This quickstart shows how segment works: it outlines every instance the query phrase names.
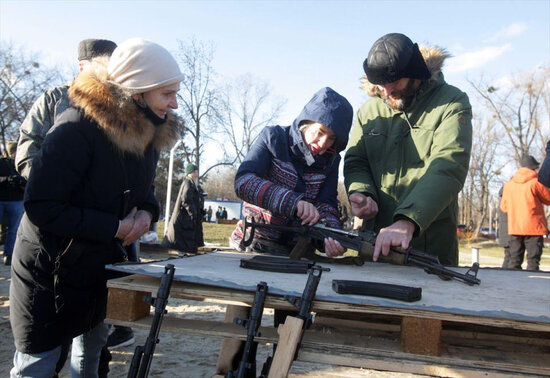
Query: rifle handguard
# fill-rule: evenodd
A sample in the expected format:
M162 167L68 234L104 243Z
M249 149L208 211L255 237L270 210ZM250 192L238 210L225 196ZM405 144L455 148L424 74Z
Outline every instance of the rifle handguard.
M405 252L401 253L393 249L392 248L387 256L386 256L381 253L378 258L378 261L389 263L397 265L405 265L407 260L407 253ZM362 242L360 249L358 252L359 256L366 261L373 261L374 249L374 245L367 242Z

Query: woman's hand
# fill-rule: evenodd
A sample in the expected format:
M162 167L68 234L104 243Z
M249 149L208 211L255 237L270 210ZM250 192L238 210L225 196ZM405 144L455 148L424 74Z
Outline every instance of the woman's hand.
M132 229L134 225L135 220L134 218L137 211L137 207L134 207L131 211L124 219L120 220L118 229L115 238L122 240L126 237L126 236Z
M302 220L302 225L306 224L313 225L317 223L320 217L319 213L316 207L312 204L306 201L300 200L297 205L297 209L296 216Z
M126 246L131 244L138 240L141 236L149 231L150 226L152 219L152 215L148 211L140 210L136 212L135 211L133 227L129 232L124 238L122 245Z

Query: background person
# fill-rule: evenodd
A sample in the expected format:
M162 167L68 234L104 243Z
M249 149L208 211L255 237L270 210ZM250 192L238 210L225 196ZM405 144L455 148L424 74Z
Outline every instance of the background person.
M167 50L157 44L140 39L130 39L116 48L111 60L98 58L78 75L68 91L72 106L56 120L55 127L48 133L40 150L33 162L24 200L25 209L14 251L10 292L10 318L16 349L11 376L52 377L64 345L72 341L71 376L97 376L100 352L107 339L107 328L103 323L106 307L106 278L105 264L123 260L118 244L128 246L148 231L151 221L158 219L159 207L152 188L160 149L168 148L176 141L177 121L171 110L177 108L176 95L183 77L176 62ZM126 210L122 210L124 199L127 203Z
M550 188L550 141L548 141L546 145L546 155L541 167L538 173L538 180L545 186Z
M524 259L525 251L527 251L527 270L538 271L543 248L543 236L548 234L546 219L543 205L550 205L550 190L537 180L537 171L539 164L531 155L524 155L520 160L520 167L513 177L504 185L500 208L508 217L508 227L510 256L508 268L513 269L520 269Z
M472 112L467 94L445 82L441 69L448 54L442 49L435 47L419 47L403 34L391 33L380 38L373 45L363 65L366 76L363 80L363 88L372 98L359 109L344 162L344 179L353 215L366 220L362 227L378 232L373 259L377 260L380 253L387 256L391 246L412 247L437 256L443 265L458 265L458 245L457 228L458 196L468 172L472 138Z
M166 235L163 240L162 245L172 249L175 249L183 253L197 253L199 247L204 246L204 242L202 222L204 213L204 200L203 191L198 182L199 173L196 165L191 163L186 166L185 170L186 176L183 181L175 203L174 211L167 226L167 230Z
M0 157L0 219L6 219L5 230L6 234L3 255L3 261L5 265L11 265L13 248L15 243L17 230L23 211L23 198L26 182L24 178L18 174L15 168L14 159L16 154L17 142L11 141L7 143L6 156Z
M508 233L508 218L506 213L501 210L500 205L498 208L498 230L497 237L499 245L503 247L504 251L504 257L503 262L501 268L508 268L510 261L510 236ZM501 200L503 192L503 186L499 191L499 200Z
M207 220L210 224L212 217L212 212L213 214L212 208L213 207L209 206L207 212Z

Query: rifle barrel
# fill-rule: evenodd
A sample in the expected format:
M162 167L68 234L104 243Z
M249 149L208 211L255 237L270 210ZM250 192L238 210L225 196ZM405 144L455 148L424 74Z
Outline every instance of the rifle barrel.
M473 271L475 272L475 276L468 273L464 274L455 271L447 268L439 264L431 264L419 259L417 259L411 256L408 260L410 263L424 268L427 273L445 277L450 279L454 278L470 285L479 284L481 281L476 277L477 273L477 268L475 265L467 272Z

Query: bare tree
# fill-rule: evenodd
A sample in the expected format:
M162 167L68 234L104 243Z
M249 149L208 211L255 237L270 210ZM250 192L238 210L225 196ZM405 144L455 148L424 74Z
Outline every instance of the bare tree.
M482 77L477 83L469 82L483 100L485 106L505 132L516 161L523 155L529 153L532 148L542 151L545 141L549 135L548 127L550 118L548 106L550 94L548 84L550 70L549 67L541 67L527 74L512 76L509 87L504 85L500 88L496 85L489 85Z
M7 139L18 139L18 129L37 97L49 88L62 82L62 76L57 68L44 68L39 61L39 55L35 53L29 54L9 43L3 43L0 47L0 141L5 151Z
M185 122L184 133L181 138L190 141L184 144L183 149L187 163L194 163L199 168L205 140L209 138L209 132L215 117L217 106L217 92L214 85L215 73L212 63L214 55L213 46L193 39L189 44L179 40L179 48L176 55L185 77L181 84L181 89L178 95L182 108L180 112Z
M228 143L223 145L225 154L231 158L237 163L241 163L247 154L262 128L275 123L286 103L286 99L279 98L272 95L270 87L267 81L255 77L248 73L234 80L231 84L227 84L221 96L221 105L219 116L219 129L222 136Z
M236 168L232 167L226 167L220 168L213 172L216 173L207 176L202 186L204 190L208 195L208 198L212 199L221 198L226 198L230 200L237 200L237 198L234 189L234 180L236 172Z
M469 224L471 220L474 225L474 235L477 235L481 226L488 221L491 197L491 193L495 193L501 185L499 177L506 162L499 158L502 154L501 147L499 144L499 128L493 118L489 119L484 122L480 122L475 117L473 121L474 130L469 172L463 190L460 195L461 212L463 216L463 223Z
M156 170L155 187L155 193L160 205L161 209L164 209L166 204L168 175L170 155L170 151L162 151L160 155ZM185 167L186 155L185 147L182 149L176 149L174 152L172 179L171 196L171 209L175 203L179 189L183 180ZM183 130L183 119L177 119L180 124L179 130ZM183 131L180 132L184 135Z

